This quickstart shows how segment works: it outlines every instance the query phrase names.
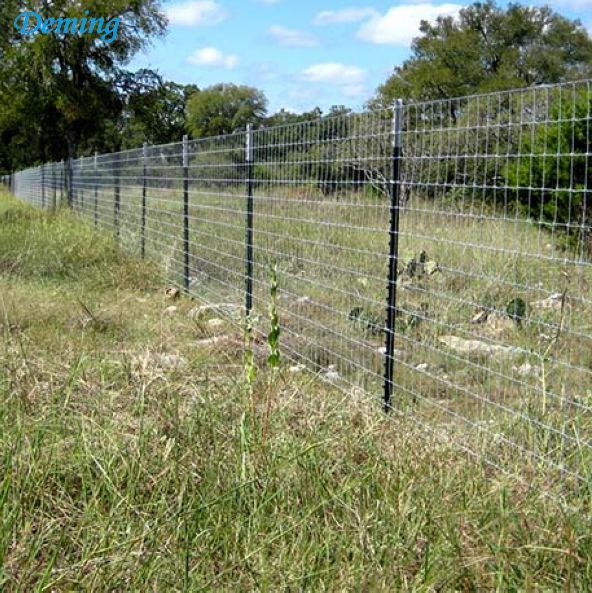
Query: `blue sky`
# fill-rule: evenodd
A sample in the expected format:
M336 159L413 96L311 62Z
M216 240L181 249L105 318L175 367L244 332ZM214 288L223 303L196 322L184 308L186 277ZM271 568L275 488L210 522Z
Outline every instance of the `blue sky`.
M170 22L168 35L134 60L133 67L151 67L158 70L168 79L183 83L195 83L201 88L220 82L230 82L255 86L263 90L268 98L270 113L282 108L294 111L308 110L318 105L325 110L335 104L358 108L371 96L376 88L409 54L410 39L416 34L421 19L433 20L438 14L455 14L465 3L460 0L450 0L445 2L372 0L348 3L331 0L170 0L164 4ZM555 10L571 18L578 18L592 31L592 0L560 0L551 3ZM534 0L527 4L540 4Z

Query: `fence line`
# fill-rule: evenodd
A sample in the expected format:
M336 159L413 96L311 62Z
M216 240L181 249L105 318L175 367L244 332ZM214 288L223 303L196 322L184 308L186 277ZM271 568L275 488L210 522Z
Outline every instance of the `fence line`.
M551 480L588 484L592 475L592 234L590 219L592 160L591 81L421 103L397 104L394 108L242 132L90 157L28 169L3 178L15 195L44 208L67 202L96 226L110 229L123 247L163 263L171 282L204 301L243 308L262 332L269 298L269 267L277 267L284 354L296 365L307 366L353 395L383 393L385 408L406 414L498 467L528 475L540 472Z

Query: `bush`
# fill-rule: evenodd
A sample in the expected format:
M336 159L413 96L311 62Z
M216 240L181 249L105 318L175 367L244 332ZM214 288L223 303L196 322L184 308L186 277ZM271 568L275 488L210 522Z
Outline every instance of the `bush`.
M548 118L525 128L519 150L520 158L515 157L506 168L505 175L509 186L515 188L517 200L524 214L534 220L556 227L562 227L571 238L590 245L590 220L586 213L590 206L590 194L592 187L588 187L587 179L592 173L591 145L592 141L591 125L592 97L587 88L572 93L557 93L553 96Z

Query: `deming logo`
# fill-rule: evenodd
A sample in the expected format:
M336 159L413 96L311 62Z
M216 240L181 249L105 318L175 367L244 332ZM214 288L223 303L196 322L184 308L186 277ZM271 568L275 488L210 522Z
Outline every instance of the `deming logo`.
M23 35L32 35L38 33L43 35L47 35L52 33L73 34L83 35L84 34L96 34L102 40L107 43L112 43L117 37L119 25L121 21L121 17L115 17L107 20L103 17L95 18L90 16L90 11L86 10L84 12L85 16L81 18L50 18L44 19L39 13L32 11L20 13L14 21L14 27Z

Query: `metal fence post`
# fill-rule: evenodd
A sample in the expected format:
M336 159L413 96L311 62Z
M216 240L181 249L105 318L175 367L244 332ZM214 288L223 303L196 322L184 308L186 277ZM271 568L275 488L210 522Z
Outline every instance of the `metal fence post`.
M114 190L114 232L115 240L119 242L120 238L120 177L119 179L120 171L120 154L115 152L113 162Z
M78 200L80 205L81 213L84 214L84 183L80 183L79 188L79 193ZM84 174L84 165L85 157L81 157L78 162L78 175L82 178Z
M184 287L187 292L189 289L190 280L189 233L189 169L188 146L188 136L184 134L183 139L183 223L183 235L184 257Z
M59 170L60 178L60 207L63 203L64 196L65 174L65 164L63 158L60 162Z
M390 189L390 217L389 240L387 315L385 334L384 406L385 413L391 410L391 402L393 390L394 355L395 322L396 318L398 262L399 258L400 180L402 153L402 142L401 132L402 126L403 104L402 100L398 99L394 108L392 135L392 165Z
M145 256L145 238L146 216L147 187L147 143L143 143L143 163L142 184L141 227L141 257L144 258Z
M56 210L57 196L57 181L56 166L56 162L52 163L52 184L53 188L52 205L52 210Z
M45 164L42 164L40 168L41 176L41 194L42 208L45 208Z
M94 175L94 223L95 229L98 225L98 154L99 153L95 152L94 157L93 171Z
M73 176L72 161L70 157L68 157L67 162L66 178L65 183L67 190L67 196L68 206L73 209L74 204L73 181Z
M246 216L246 256L245 283L246 295L245 306L246 318L248 319L251 313L253 305L253 216L253 172L254 168L253 133L251 124L247 124L245 152L247 191Z

